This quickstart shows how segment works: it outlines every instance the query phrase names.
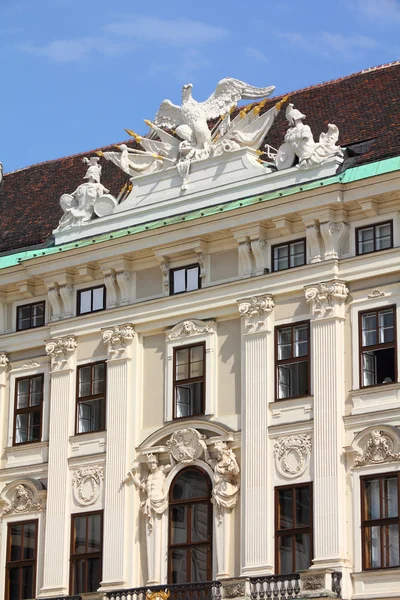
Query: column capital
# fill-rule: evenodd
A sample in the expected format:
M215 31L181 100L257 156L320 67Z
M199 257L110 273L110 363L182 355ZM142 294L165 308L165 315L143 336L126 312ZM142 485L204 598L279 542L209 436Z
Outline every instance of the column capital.
M104 344L106 345L109 355L109 359L125 358L127 349L131 344L135 334L134 328L131 323L124 323L126 324L117 325L101 329Z
M7 353L5 352L0 351L0 374L4 372L6 369L9 363L9 359Z
M305 288L305 297L307 302L311 304L313 316L317 319L330 318L344 318L343 310L344 304L349 294L346 283L340 280L331 280L331 281L319 283L313 286L309 286Z
M66 336L45 340L45 348L46 352L51 358L52 366L60 370L61 370L67 367L69 358L73 355L77 348L77 344L75 336Z
M251 334L268 331L267 323L267 319L270 315L274 307L273 299L271 294L262 294L264 295L255 296L238 300L238 308L240 316L244 318L245 328L247 334Z

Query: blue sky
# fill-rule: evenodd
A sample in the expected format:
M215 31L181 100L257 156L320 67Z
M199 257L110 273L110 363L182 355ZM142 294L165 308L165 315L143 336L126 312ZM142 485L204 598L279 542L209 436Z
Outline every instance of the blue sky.
M167 1L107 0L0 0L0 158L6 172L39 162L88 150L126 139L125 127L144 134L147 130L142 119L152 119L164 97L180 104L181 84L194 82L193 96L198 100L206 99L220 79L228 76L238 78L257 86L275 85L278 94L332 79L400 58L400 0L260 0L256 2L229 0L171 0Z

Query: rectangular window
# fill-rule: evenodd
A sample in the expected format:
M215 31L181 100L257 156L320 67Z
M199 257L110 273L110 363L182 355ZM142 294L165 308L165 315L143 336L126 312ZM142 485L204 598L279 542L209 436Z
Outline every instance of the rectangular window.
M281 400L281 399L294 398L305 396L310 393L309 382L309 322L304 322L294 325L289 325L275 328L276 346L275 354L276 356L276 399Z
M393 221L382 223L356 229L356 254L359 255L378 251L393 247Z
M390 383L397 381L396 366L396 326L395 305L377 310L364 311L359 314L360 361L361 379L361 387L366 387Z
M395 473L365 477L361 479L362 519L363 570L396 567L400 566L399 542L400 536L400 473Z
M8 524L7 535L6 581L5 590L5 596L6 600L26 600L36 598L36 572L37 550L37 520Z
M273 271L279 271L304 265L306 264L306 239L301 239L285 244L277 245L272 247L272 259Z
M39 327L44 325L45 305L45 301L19 306L17 308L17 324L16 328L18 332L19 331Z
M15 396L14 422L13 441L13 445L37 442L41 441L42 410L43 398L43 374L22 378L16 380Z
M275 495L275 540L276 574L287 574L310 568L313 553L312 548L312 494L311 483L299 485L276 488Z
M77 300L77 314L80 315L100 311L105 309L106 305L106 290L105 286L100 286L78 291Z
M173 378L174 394L174 419L181 418L204 414L205 369L205 343L174 349L174 373Z
M70 576L70 593L76 595L88 592L95 592L99 588L102 577L102 559L103 531L102 512L88 513L72 516L71 539Z
M78 434L104 430L105 426L106 385L106 366L104 362L100 362L78 367L77 374L77 407L76 430Z
M196 290L201 288L200 267L196 263L195 265L191 265L181 268L170 270L170 295Z

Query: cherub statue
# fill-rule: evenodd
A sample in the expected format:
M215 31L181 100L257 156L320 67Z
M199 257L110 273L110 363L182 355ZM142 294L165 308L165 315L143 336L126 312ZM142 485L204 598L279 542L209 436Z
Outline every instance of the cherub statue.
M76 190L70 194L63 194L60 199L60 205L64 212L60 220L59 225L56 231L67 229L73 226L78 226L92 219L94 211L94 202L101 196L109 192L100 182L101 172L101 165L98 165L99 157L92 157L88 160L85 156L82 161L89 166L84 177L88 181L78 186Z

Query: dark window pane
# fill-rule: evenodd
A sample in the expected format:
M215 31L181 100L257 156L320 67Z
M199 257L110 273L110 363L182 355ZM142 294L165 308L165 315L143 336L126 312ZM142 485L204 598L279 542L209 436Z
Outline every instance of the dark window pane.
M44 303L40 303L32 306L32 326L35 327L42 326L44 323Z
M26 566L21 568L21 588L22 593L21 596L21 600L30 600L35 597L34 582L34 565Z
M192 506L191 539L192 542L206 541L208 538L208 529L209 525L208 518L209 518L208 511L209 506L207 501L207 503L197 503Z
M288 246L285 245L274 248L274 270L277 271L287 269L289 266L288 250Z
M186 272L185 268L180 270L175 270L173 273L173 293L175 293L184 292L186 288L186 278L185 274Z
M181 506L175 506L171 507L171 544L186 543L187 541L187 505Z
M185 349L177 350L175 354L176 374L175 373L176 380L183 380L189 378L189 349L187 348Z
M191 549L191 581L196 582L207 581L208 565L208 546L198 546Z
M395 381L395 347L385 348L381 350L377 349L362 353L362 360L363 378L362 385L365 386L387 383L391 383Z
M188 581L187 564L187 550L181 549L174 549L170 551L171 569L171 583L185 583Z
M21 597L20 578L20 568L15 567L8 570L8 579L9 599L18 599Z
M43 381L42 377L33 377L30 381L30 395L31 393L30 402L30 406L39 406L42 401L42 385Z
M293 573L293 553L292 549L293 537L291 536L280 536L278 539L279 566L279 573Z
M29 394L30 384L29 379L25 379L23 380L19 380L17 386L17 409L26 408L28 407L29 398Z
M388 477L382 479L382 518L393 518L398 517L398 488L397 477Z
M311 563L310 548L310 534L295 534L295 550L296 554L295 559L295 565L296 571L307 569L309 568Z
M394 339L394 312L392 308L387 310L379 311L379 343L383 343L392 342Z
M198 290L199 286L199 267L193 267L195 268L191 268L187 269L187 273L186 274L187 280L186 291Z
M91 393L91 366L86 366L88 367L83 367L79 368L79 397L89 396Z
M36 523L26 523L24 526L24 541L23 556L23 560L34 560L36 553Z
M374 251L374 230L373 226L368 228L365 228L358 231L359 248L358 250L359 254L361 254Z
M304 241L300 241L290 245L290 266L293 267L297 266L301 266L305 264L305 245Z
M279 490L278 503L278 529L290 529L294 527L293 516L293 496L292 489Z
M296 496L296 527L307 527L311 525L310 520L310 489L307 485L307 487L301 487L297 488L295 492Z
M383 552L384 562L383 567L394 567L400 565L399 558L399 524L392 524L382 527L383 545Z
M101 552L101 516L102 515L98 514L88 516L88 537L87 552Z
M78 594L84 592L85 588L85 571L86 561L82 559L83 560L75 560L73 563L72 573L73 583L73 593Z
M190 371L190 378L194 378L203 376L203 358L204 346L195 346L190 349L190 360L191 364Z
M380 479L374 479L372 480L365 481L364 487L365 501L365 512L364 519L369 520L380 519Z
M187 470L189 471L184 471L174 480L172 498L174 500L186 500L192 498L209 498L210 493L209 492L208 478L199 471L197 470Z
M380 530L379 526L365 528L366 556L366 564L367 568L381 568L381 551Z
M104 399L100 398L101 399L96 399L84 401L80 401L78 405L78 433L84 433L104 429L104 418L103 409Z
M287 359L292 357L292 350L291 346L292 340L292 327L286 327L278 330L278 360L282 360Z
M203 393L203 381L198 382L181 384L176 386L176 417L178 418L201 414L203 411L202 403Z
M73 521L74 531L74 541L73 550L74 554L85 553L86 551L86 523L87 519L83 516L77 516L79 517L74 517Z
M104 383L105 367L104 363L93 366L93 371L92 394L100 394L104 392Z
M21 560L22 556L22 525L11 525L9 529L10 533L11 542L10 551L9 561L16 561Z
M99 558L87 559L87 584L85 592L92 592L96 591L100 587L101 573L101 562Z
M298 326L294 327L294 357L300 357L308 355L308 326L305 324Z
M376 311L371 313L366 313L362 315L362 346L368 346L373 345L377 343L376 332Z
M391 237L391 224L388 223L386 224L376 226L375 230L376 242L376 250L381 250L386 248L390 248L392 246Z
M301 361L303 362L290 363L278 366L278 398L281 399L306 395L309 393L308 384L308 361Z

